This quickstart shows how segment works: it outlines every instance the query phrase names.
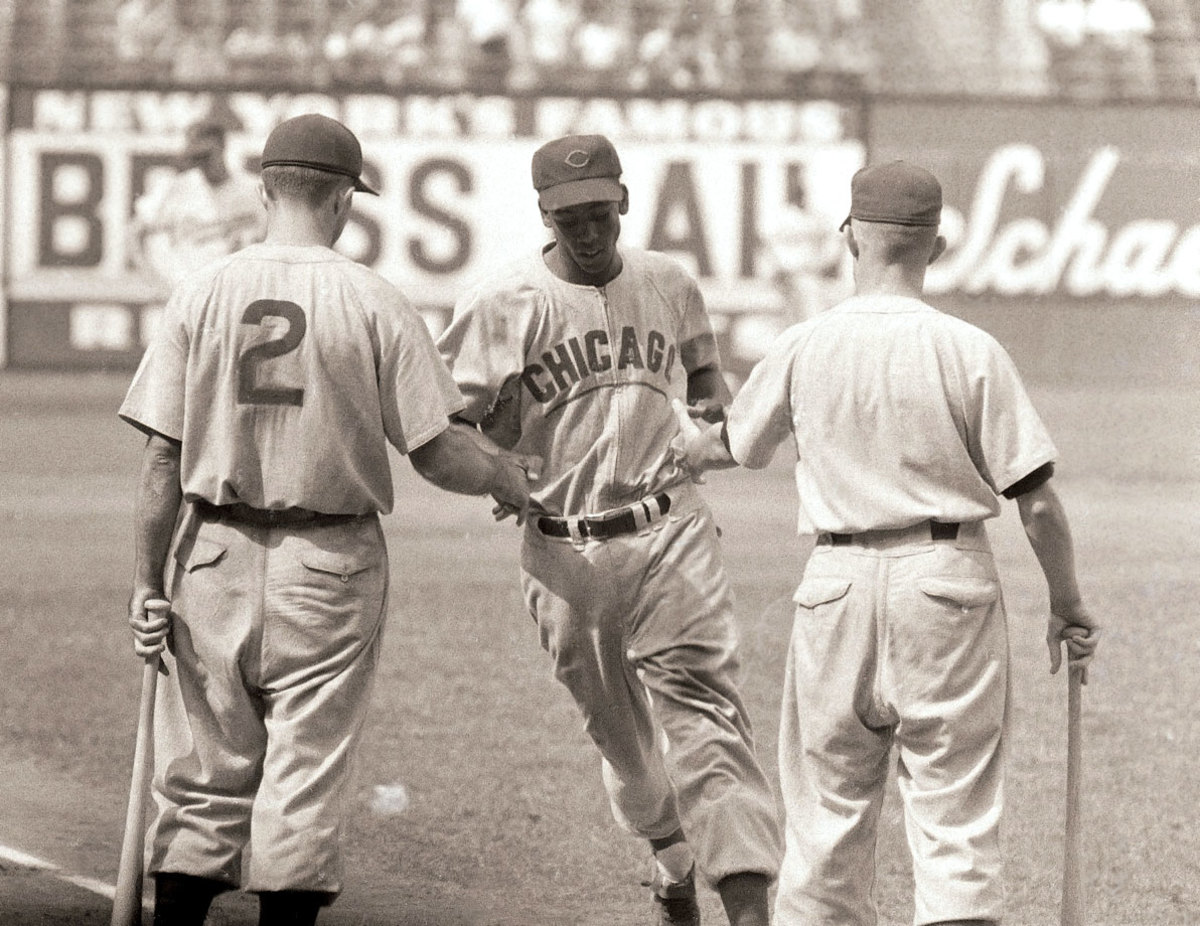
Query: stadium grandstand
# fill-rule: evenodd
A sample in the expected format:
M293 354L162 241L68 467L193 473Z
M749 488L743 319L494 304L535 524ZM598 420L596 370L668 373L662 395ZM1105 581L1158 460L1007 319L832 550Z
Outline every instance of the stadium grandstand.
M516 93L524 91L749 95L862 93L1179 100L1198 96L1200 0L724 0L0 0L0 41L7 80L28 84L70 83L87 86L285 86L299 89L414 88Z

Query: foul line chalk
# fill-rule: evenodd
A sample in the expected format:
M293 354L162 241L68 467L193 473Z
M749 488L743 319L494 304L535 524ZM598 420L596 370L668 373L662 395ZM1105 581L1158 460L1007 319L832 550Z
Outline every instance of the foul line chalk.
M104 897L109 900L113 900L115 895L115 887L97 879L73 874L63 870L55 864L7 846L0 845L0 860L22 867L46 872L57 879Z

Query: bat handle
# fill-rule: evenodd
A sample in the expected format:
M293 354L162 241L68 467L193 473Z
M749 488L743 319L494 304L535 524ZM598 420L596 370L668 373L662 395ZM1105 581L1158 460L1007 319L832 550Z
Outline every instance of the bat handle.
M1061 920L1062 926L1084 926L1085 917L1083 896L1081 795L1082 759L1082 732L1081 725L1083 668L1070 669L1068 681L1067 777L1063 890L1062 897Z
M140 926L142 918L145 816L147 801L146 792L152 760L153 738L153 720L160 660L159 653L146 657L143 671L131 785L112 913L111 926ZM170 603L160 599L151 599L144 604L145 611L160 613L169 611Z

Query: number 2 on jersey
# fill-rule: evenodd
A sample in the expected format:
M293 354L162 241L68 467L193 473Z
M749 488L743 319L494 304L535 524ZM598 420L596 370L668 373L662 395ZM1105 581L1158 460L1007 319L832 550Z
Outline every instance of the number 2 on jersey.
M303 388L257 386L258 365L267 360L288 354L298 347L306 334L307 322L303 309L293 302L262 299L248 305L241 319L243 324L261 325L266 317L280 317L288 323L282 336L247 347L239 357L237 365L237 404L258 404L303 406Z

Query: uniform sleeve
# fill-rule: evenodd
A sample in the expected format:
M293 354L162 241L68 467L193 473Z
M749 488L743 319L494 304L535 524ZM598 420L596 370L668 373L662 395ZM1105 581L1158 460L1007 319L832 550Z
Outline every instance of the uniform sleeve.
M465 400L464 417L475 423L483 422L494 413L497 400L512 390L506 389L524 370L525 323L539 298L533 288L514 293L478 291L466 294L455 307L453 319L438 341L439 350Z
M968 375L969 411L968 449L982 477L997 494L1001 494L1040 468L1056 460L1057 451L1022 383L1018 371L1006 351L988 335L983 337L984 355Z
M185 392L188 354L190 341L184 309L186 298L182 290L177 289L163 309L155 332L143 356L118 413L121 418L147 434L158 434L180 442L183 437Z
M689 276L685 276L682 299L683 311L679 335L680 358L685 370L689 372L710 367L720 369L720 356L714 331L698 284Z
M460 412L464 405L463 399L435 346L427 327L419 315L405 304L397 311L381 333L379 386L384 428L389 441L402 454L406 454L428 442L448 427L450 417Z
M764 357L753 368L747 380L735 397L727 415L726 432L730 453L739 464L752 469L762 468L769 463L777 446L792 434L792 412L791 385L795 338L785 335L775 340Z

